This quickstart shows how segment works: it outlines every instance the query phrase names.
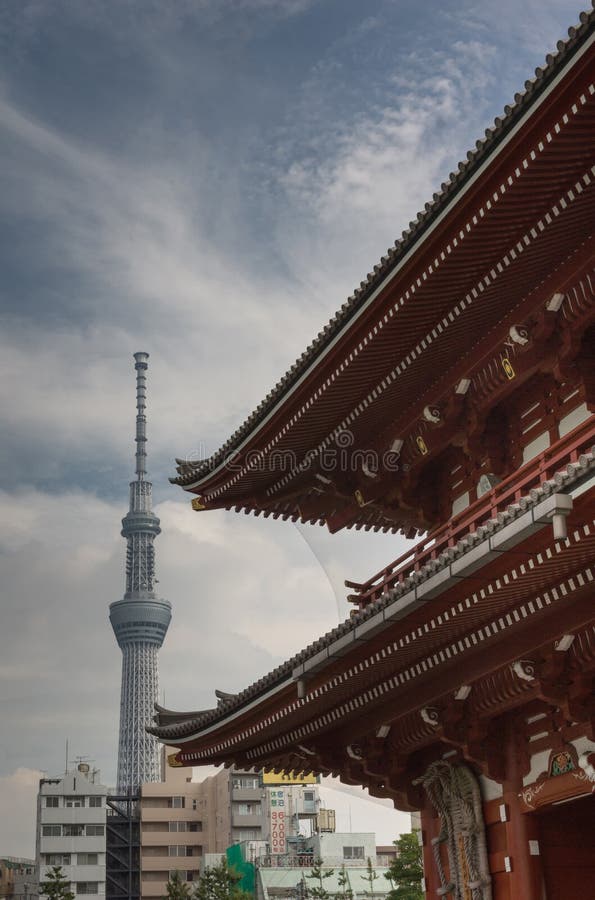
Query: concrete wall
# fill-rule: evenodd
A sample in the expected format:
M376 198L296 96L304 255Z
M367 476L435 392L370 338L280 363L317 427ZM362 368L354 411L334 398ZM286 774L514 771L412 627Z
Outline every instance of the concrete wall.
M368 857L376 866L376 846L374 833L342 833L324 833L315 835L307 841L307 846L312 848L315 858L322 858L329 865L361 866L366 864Z

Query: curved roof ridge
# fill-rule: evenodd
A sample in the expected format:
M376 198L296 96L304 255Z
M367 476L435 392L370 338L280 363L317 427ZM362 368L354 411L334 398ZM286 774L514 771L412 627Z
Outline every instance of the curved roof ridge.
M229 713L238 712L249 702L275 687L292 675L294 668L328 647L334 641L344 636L396 600L470 550L477 544L495 534L523 513L534 507L546 497L557 492L562 493L585 476L587 472L595 468L595 444L581 455L577 462L567 464L550 478L507 507L494 518L485 522L474 531L463 535L454 546L435 560L426 564L364 609L352 615L267 674L240 692L219 703L217 708L196 713L171 712L156 704L155 726L146 730L160 738L175 739L179 737L188 736L207 725L223 720Z
M287 389L293 385L338 331L344 326L404 255L414 246L437 216L455 196L480 165L496 148L521 115L527 111L550 82L571 59L595 23L595 0L591 0L592 10L580 13L578 25L568 28L568 39L557 41L556 52L545 55L545 66L535 68L535 77L524 81L524 91L515 93L513 105L504 105L504 117L496 116L493 126L486 128L484 137L476 141L475 149L469 150L466 156L432 197L386 253L318 334L306 349L242 424L217 451L207 459L198 462L181 458L176 459L178 475L170 478L170 482L184 487L209 474L250 432L271 410Z

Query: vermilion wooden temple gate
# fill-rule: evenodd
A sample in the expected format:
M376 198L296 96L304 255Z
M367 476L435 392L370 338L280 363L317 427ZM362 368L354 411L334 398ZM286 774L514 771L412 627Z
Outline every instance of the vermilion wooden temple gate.
M427 896L529 900L595 897L595 751L593 681L595 673L595 271L595 72L593 15L586 15L475 149L246 423L215 456L200 465L180 460L176 482L195 495L194 509L225 508L326 525L332 531L349 526L424 536L408 553L364 584L348 583L355 609L350 618L258 682L205 712L177 713L159 709L154 734L175 748L182 765L214 763L331 773L409 810L421 809Z

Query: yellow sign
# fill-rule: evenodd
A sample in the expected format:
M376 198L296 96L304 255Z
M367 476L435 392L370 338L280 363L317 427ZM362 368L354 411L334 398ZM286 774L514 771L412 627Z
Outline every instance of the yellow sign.
M506 375L509 380L513 380L516 376L512 365L510 361L507 357L502 357L501 362L502 366Z
M263 785L272 785L291 784L295 785L312 784L318 784L318 779L314 773L302 774L297 774L293 772L276 774L273 772L262 771L262 779Z

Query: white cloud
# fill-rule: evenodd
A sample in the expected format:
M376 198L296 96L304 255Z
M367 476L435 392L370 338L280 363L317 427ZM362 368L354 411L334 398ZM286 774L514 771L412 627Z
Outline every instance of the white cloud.
M460 40L450 50L414 51L400 55L390 77L393 94L347 123L333 120L321 128L316 140L317 153L304 146L298 134L286 134L284 149L279 165L278 178L287 199L288 216L282 219L283 248L296 276L317 296L323 296L337 283L349 294L420 210L479 135L481 123L487 126L486 91L489 85L485 67L494 57L496 50L489 42ZM325 92L317 75L307 87L305 98Z
M3 812L2 819L6 823L2 830L2 856L21 856L28 859L35 859L35 834L36 804L39 780L45 774L37 770L20 767L7 776L0 776L0 794Z

